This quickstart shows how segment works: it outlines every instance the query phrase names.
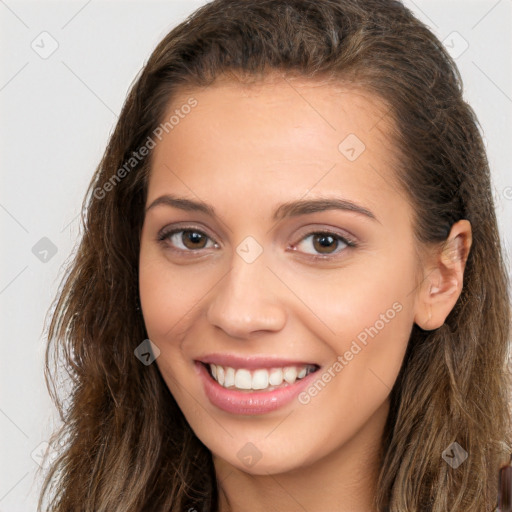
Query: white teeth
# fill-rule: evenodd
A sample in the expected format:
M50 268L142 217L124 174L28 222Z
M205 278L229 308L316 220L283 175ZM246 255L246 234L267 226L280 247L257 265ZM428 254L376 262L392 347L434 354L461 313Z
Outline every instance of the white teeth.
M221 366L217 366L217 374L216 379L220 385L224 385L225 381L225 372L223 367Z
M294 367L285 367L284 370L283 374L284 380L290 384L292 384L296 381L297 377L297 369Z
M269 377L268 371L263 369L261 370L256 370L253 375L252 378L252 389L264 389L268 387Z
M235 386L239 389L251 389L252 379L250 371L244 369L240 369L235 372Z
M227 367L225 371L225 377L224 386L227 388L235 385L235 371L232 367ZM210 365L210 367L214 367L216 365Z
M225 367L218 365L210 364L211 374L214 379L222 386L226 388L234 388L242 390L261 390L269 388L273 389L283 384L290 385L294 383L297 379L301 379L316 370L313 365L306 365L298 367L292 366L281 368L263 369L259 369L252 371L245 369L240 369L236 370L231 367Z
M270 372L269 379L269 383L274 386L278 386L282 384L283 380L283 371L280 369L272 369Z

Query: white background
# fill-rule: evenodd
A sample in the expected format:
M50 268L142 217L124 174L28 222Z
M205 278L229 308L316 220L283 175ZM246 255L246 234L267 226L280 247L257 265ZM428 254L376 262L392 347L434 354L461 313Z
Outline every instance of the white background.
M155 46L168 31L204 2L200 1L109 1L92 0L57 2L0 0L0 148L1 162L0 213L1 241L0 306L1 316L0 403L0 512L34 512L41 478L35 474L39 464L30 456L48 437L55 415L43 381L44 319L78 235L80 205L93 172L101 157L130 85ZM494 191L501 231L510 260L512 237L512 122L512 0L446 1L407 0L406 4L443 40L453 47L464 80L466 97L477 113L484 132L494 180ZM44 263L31 249L44 237L50 239L58 251ZM45 59L30 46L49 52L52 44L58 44L56 51Z

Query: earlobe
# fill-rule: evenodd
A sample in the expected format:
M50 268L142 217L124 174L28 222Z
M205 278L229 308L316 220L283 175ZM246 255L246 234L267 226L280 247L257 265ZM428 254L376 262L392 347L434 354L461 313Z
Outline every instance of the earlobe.
M415 319L415 323L424 330L433 330L442 326L455 305L462 291L464 272L472 241L471 224L466 220L460 220L453 225L447 239L441 246L437 246L428 257L424 269L424 278L418 289Z

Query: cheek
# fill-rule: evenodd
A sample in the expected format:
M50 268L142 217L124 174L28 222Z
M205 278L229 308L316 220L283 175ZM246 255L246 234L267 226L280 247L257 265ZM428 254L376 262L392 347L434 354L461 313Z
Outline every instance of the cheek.
M165 339L169 340L177 337L197 311L207 290L211 287L208 271L200 271L197 265L174 265L166 257L162 250L150 248L145 244L141 244L139 267L139 285L141 306L149 338L156 341Z
M376 261L361 268L354 264L350 272L333 273L330 279L319 281L299 279L293 288L301 295L308 298L308 304L315 315L302 315L302 323L328 346L332 355L330 370L323 378L323 382L333 382L332 390L336 390L354 407L368 407L368 411L385 398L391 390L400 369L413 325L414 313L414 295L412 291L414 286L415 266L413 257Z
M166 275L167 271L156 259L152 260L146 256L142 249L139 268L139 287L141 304L144 320L149 338L156 342L163 337L164 333L172 328L174 323L176 323L178 314L177 307L179 303L176 299L176 294L173 289L176 285L171 286Z
M398 254L396 259L391 257L385 259L377 257L367 259L361 264L355 263L346 269L337 269L322 276L314 273L308 274L287 274L286 279L297 296L304 299L311 312L299 316L317 336L330 341L330 345L340 353L349 348L351 340L359 339L362 343L377 336L399 340L408 337L408 333L412 327L415 294L413 294L416 268L412 257L398 260Z
M323 319L335 332L322 338L324 344L328 345L332 354L331 359L322 369L317 378L298 398L304 412L309 417L321 418L317 434L325 439L332 439L336 442L345 441L356 432L383 406L393 387L401 367L413 324L413 311L412 302L403 291L408 289L407 285L394 286L392 281L387 283L383 281L374 281L375 287L363 283L358 288L347 288L335 301L322 299L326 315ZM319 334L318 321L311 320L309 327ZM332 425L344 426L334 435ZM381 288L386 283L389 288ZM316 456L311 452L310 457Z
M182 341L202 296L204 292L201 282L205 276L197 276L190 270L192 266L174 267L165 257L161 250L152 248L149 244L142 243L139 264L139 287L141 307L148 337L161 351L156 363L170 391L177 400L181 397L181 389L180 382L185 382L191 370L189 361L185 362L180 354ZM182 409L187 404L179 400Z

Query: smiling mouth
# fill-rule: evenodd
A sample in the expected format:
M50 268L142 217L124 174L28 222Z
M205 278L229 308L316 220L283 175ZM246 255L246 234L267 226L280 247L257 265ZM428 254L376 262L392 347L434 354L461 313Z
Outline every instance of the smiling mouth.
M206 369L211 378L216 381L219 385L227 389L250 393L254 391L271 391L292 385L301 380L310 374L316 372L320 367L315 364L307 364L303 365L256 369L252 370L242 368L236 369L232 367L200 362Z

